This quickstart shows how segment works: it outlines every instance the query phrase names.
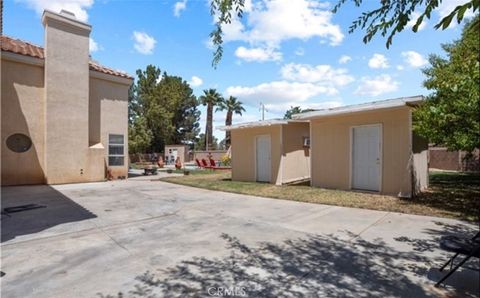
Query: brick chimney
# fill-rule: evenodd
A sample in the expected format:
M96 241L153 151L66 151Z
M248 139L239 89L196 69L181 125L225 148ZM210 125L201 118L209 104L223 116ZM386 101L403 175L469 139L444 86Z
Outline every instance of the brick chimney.
M73 13L62 10L59 14L49 11L44 11L42 20L45 30L44 42L45 52L44 77L45 103L45 170L46 182L50 184L60 183L77 182L81 181L87 166L87 152L89 144L88 130L89 78L89 37L91 26L76 19ZM67 176L63 173L72 173Z

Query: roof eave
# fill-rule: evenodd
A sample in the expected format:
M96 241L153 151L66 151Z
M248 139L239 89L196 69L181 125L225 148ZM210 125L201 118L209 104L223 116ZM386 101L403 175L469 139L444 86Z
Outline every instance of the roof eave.
M402 98L377 102L368 103L357 105L348 106L340 107L335 109L314 111L300 114L295 114L291 117L294 119L299 119L308 120L321 117L344 115L379 110L396 108L404 106L412 107L416 107L422 104L424 100L424 96L420 95L406 98Z
M276 121L269 120L253 122L242 123L234 125L226 126L220 126L216 128L216 129L224 131L228 131L241 129L245 129L262 127L266 127L278 125L285 125L291 123L304 123L308 122L307 120L299 119L288 119L284 120L274 120Z

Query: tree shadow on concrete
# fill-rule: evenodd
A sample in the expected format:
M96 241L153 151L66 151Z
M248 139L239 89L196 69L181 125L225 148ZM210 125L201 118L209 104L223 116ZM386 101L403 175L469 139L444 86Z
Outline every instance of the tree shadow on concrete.
M405 243L411 247L413 251L423 254L428 254L440 248L440 241L443 236L456 236L462 238L470 239L478 233L479 227L474 228L471 226L459 224L452 224L439 221L433 222L442 229L426 229L422 232L429 237L418 238L402 236L393 239L397 241ZM441 285L450 289L454 289L456 293L456 297L480 297L480 259L472 258L467 262ZM435 261L425 274L428 279L435 282L441 279L448 272L449 266L443 272L439 271L440 266L447 262L455 253L444 251L444 258ZM454 263L457 264L465 256L459 256Z
M48 185L38 185L34 186L23 186L1 187L1 205L2 209L1 226L1 244L22 235L33 234L61 224L81 221L98 217L86 209L69 198ZM9 213L2 212L5 208L27 204L38 204L46 207L21 212Z
M235 291L245 297L434 297L438 296L419 282L414 283L408 276L425 273L428 268L420 268L413 264L423 264L432 260L419 254L401 252L394 249L381 240L376 240L371 242L358 238L354 242L330 236L322 236L318 235L303 239L289 240L279 244L265 242L256 247L247 246L237 238L224 233L220 237L225 241L228 252L227 256L220 258L197 257L183 261L173 267L162 270L155 274L148 271L136 277L136 283L133 289L125 293L121 292L115 295L97 294L102 297L208 297L218 293L219 288Z
M441 228L441 232L435 229L425 229L423 232L431 237L420 239L412 237L403 236L394 238L394 240L401 242L407 243L411 246L414 251L421 252L431 252L439 248L439 244L441 237L446 236L453 236L469 238L473 237L478 231L472 230L472 228L466 225L452 224L445 223L440 221L435 221L434 223Z

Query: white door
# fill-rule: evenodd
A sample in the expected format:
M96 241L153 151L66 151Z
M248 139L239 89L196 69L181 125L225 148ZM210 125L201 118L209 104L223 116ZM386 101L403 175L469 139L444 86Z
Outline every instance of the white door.
M271 140L269 135L265 135L263 136L258 136L256 139L256 180L260 182L270 182L271 178Z
M380 191L381 171L381 152L382 148L381 137L381 125L373 125L371 126L366 126L354 127L352 133L352 188L363 190Z

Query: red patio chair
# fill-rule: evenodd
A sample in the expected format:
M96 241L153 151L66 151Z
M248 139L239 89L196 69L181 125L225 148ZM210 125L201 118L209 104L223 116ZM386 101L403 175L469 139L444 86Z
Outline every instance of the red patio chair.
M215 168L216 166L216 165L215 161L211 158L210 159L209 158L211 167Z
M216 170L230 170L231 168L232 167L224 166L217 166L214 160L212 159L210 159L211 167L211 169Z
M205 159L202 159L202 164L204 168L210 169L211 167L211 165L210 167Z

